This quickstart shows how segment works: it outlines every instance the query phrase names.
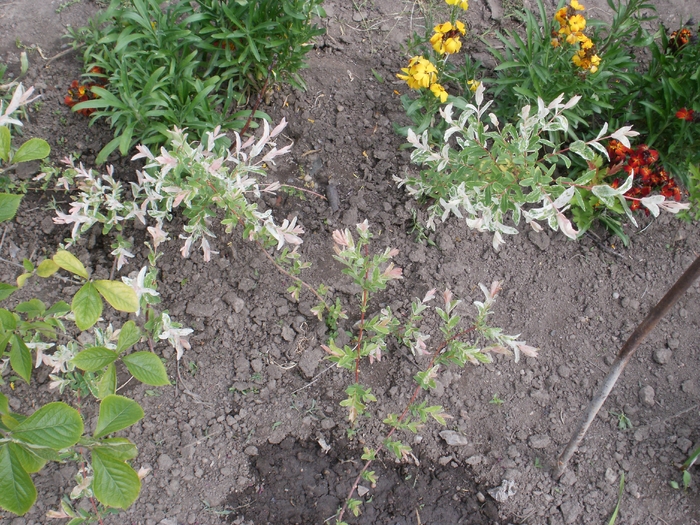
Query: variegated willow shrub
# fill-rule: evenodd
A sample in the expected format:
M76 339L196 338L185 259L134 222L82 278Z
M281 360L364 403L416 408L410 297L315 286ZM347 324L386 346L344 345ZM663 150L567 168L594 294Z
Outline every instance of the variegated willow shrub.
M642 25L652 19L653 6L641 0L609 2L613 15L611 23L587 20L583 3L573 0L568 5L560 4L553 16L548 15L543 3L538 1L539 17L528 10L520 14L525 32L496 33L503 49L489 48L497 64L490 75L467 57L459 58L464 27L453 8L450 21L435 26L422 38L414 34L409 48L420 51L397 76L419 93L417 99L404 94L404 105L415 126L403 129L414 149L413 160L423 167L421 175L397 178L412 195L430 205L428 226L451 215L466 215L468 227L494 232L494 247L501 244L503 234L512 234L522 217L537 230L542 219L574 240L599 220L626 243L630 242L623 223L636 224L635 213L657 214L661 208L675 213L690 208L680 202L686 189L692 202L698 201L698 144L700 133L694 114L700 104L697 69L698 45L689 26L667 35L663 27L653 36ZM651 49L652 61L647 72L642 70L634 54L643 48ZM490 97L488 116L482 106L484 97ZM480 100L474 106L474 95L481 85Z

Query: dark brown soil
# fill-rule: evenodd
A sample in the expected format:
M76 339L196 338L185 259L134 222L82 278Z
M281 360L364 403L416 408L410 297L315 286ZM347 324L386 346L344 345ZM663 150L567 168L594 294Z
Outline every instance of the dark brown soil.
M415 461L397 464L388 454L374 464L380 481L364 497L363 514L347 521L360 524L607 524L618 500L620 473L626 475L617 524L697 524L700 520L697 470L689 490L675 490L668 483L681 480L676 467L700 441L700 285L697 282L638 350L560 482L552 479L549 470L624 340L700 252L698 224L681 223L668 215L644 223L627 250L600 230L576 243L550 231L535 234L524 229L496 254L489 239L449 220L421 242L411 230L413 213L420 217L425 211L395 184L392 177L415 170L392 124L408 125L396 92L404 93L404 85L394 79L406 59L400 47L412 29L421 30L421 4L396 0L327 1L326 33L308 56L309 67L303 74L309 87L305 93L284 88L276 92L266 110L276 123L284 117L290 122L285 134L294 141L293 153L270 173L270 179L302 185L304 178L323 194L331 178L337 185L341 209L334 214L323 200L272 199L265 203L278 218L297 215L306 232L301 252L313 265L304 278L329 284L351 312L357 312L355 291L332 258L332 231L367 219L377 234L375 248L397 247L404 277L373 302L405 313L412 297L420 297L431 287L449 288L468 305L482 298L477 283L504 280L504 290L495 307L494 323L541 349L539 358L515 362L500 357L493 365L451 370L441 376L430 403L441 404L454 417L447 426L467 438L467 445L450 447L438 434L443 428L427 424L416 436L403 437L414 448ZM342 503L360 465L362 445L376 446L381 439L381 420L389 412L401 409L413 390L412 376L425 363L394 347L385 360L362 371L379 400L376 417L364 423L352 441L340 402L353 378L330 366L320 348L328 333L309 311L313 298L303 296L297 305L285 293L287 283L257 248L217 230L219 256L204 264L200 254L181 259L177 239L159 263L163 282L158 288L172 317L195 329L192 345L178 365L170 348L158 345L176 386L155 390L132 382L122 391L142 404L147 416L125 434L140 447L134 466L152 468L139 499L128 511L105 519L110 524L323 524ZM61 103L71 80L80 76L80 64L72 52L46 66L38 49L28 50L31 68L24 82L42 93L43 106L31 109L25 135L45 137L53 146L52 160L75 151L91 167L97 152L112 136L104 124L92 126ZM65 24L82 25L97 8L93 1L81 0L56 13L59 2L46 0L0 2L1 59L18 73L18 51L14 41L38 46L47 59L62 51ZM53 223L48 205L55 196L59 206L67 205L65 194L29 195L15 220L6 227L0 257L0 280L11 283L20 271L16 264L51 253L69 231ZM55 464L34 477L40 494L38 505L23 518L0 517L0 524L45 524L47 511L73 488L74 466ZM513 2L472 2L469 13L473 35L481 35L507 22ZM111 240L95 229L74 252L98 275L109 275ZM31 387L20 384L10 394L14 409L27 412L48 398L47 374L39 370ZM668 27L699 13L698 7L682 0L654 2ZM48 302L76 292L57 281L27 290ZM143 229L124 232L134 237L137 259L121 275L139 269L147 250L141 248ZM505 480L514 480L514 495L497 503L487 492ZM132 178L135 164L113 156L119 177ZM466 51L484 60L484 48L475 37L465 44ZM598 13L607 10L605 1L583 2ZM622 431L618 414L625 413L633 427ZM474 314L469 306L462 308L466 318ZM326 455L319 440L331 447ZM178 218L169 231L178 232Z

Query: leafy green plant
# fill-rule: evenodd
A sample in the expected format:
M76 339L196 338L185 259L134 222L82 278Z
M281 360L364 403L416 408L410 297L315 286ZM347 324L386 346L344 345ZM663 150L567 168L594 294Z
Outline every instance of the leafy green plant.
M73 111L93 111L92 119L106 118L114 130L115 137L98 153L97 164L102 163L117 147L123 156L136 144L157 145L167 142L169 130L176 126L200 138L206 131L218 126L225 130L240 130L254 124L252 118L269 118L264 114L244 107L247 100L259 92L258 104L270 81L285 81L301 88L303 82L296 72L303 66L303 57L310 48L309 41L323 31L310 23L313 15L322 13L319 0L200 0L193 2L182 0L168 4L163 11L158 0L134 0L129 6L113 0L107 9L92 19L89 26L70 32L74 45L83 48L83 59L88 77L100 79L103 85L92 85L91 90L98 97L73 105Z
M633 428L633 424L627 415L622 411L618 412L610 411L611 415L617 418L618 422L618 429L623 430L628 430Z
M410 312L403 321L387 307L369 316L371 295L386 288L389 282L401 278L402 271L390 261L398 252L389 248L370 256L369 247L372 236L366 220L356 226L357 240L348 229L334 232L336 259L344 266L343 273L349 276L362 290L359 306L359 319L352 342L339 347L332 338L323 346L329 360L352 373L355 382L346 389L347 398L339 404L346 408L353 436L363 416L372 415L370 404L378 402L371 389L360 382L360 373L365 361L373 362L381 360L388 349L389 337L422 361L423 369L413 377L417 385L410 399L401 413L388 413L383 421L389 429L376 447L366 446L362 455L365 463L336 519L338 525L343 524L343 515L347 510L358 516L362 501L352 497L361 480L376 484L376 473L368 469L381 450L386 449L400 459L407 457L412 449L394 436L397 431L417 432L430 419L444 426L450 417L441 406L419 401L421 393L435 388L440 371L451 365L463 367L467 364L491 363L493 353L514 354L517 362L521 354L537 357L536 349L488 324L487 319L501 284L494 282L490 288L480 285L486 300L474 302L477 312L469 328L460 327L461 319L455 310L460 303L448 289L442 295L443 305L433 309L440 322L441 342L430 352L427 343L430 336L419 329L424 316L431 308L429 304L435 297L435 290L428 291L423 299L414 299Z
M564 111L574 107L580 100L578 96L564 102L563 94L548 104L538 98L536 111L528 105L522 108L517 122L502 124L494 113L488 113L488 123L484 121L492 101L484 103L485 86L481 84L475 94L475 104L467 104L458 116L453 115L453 105L449 104L439 113L449 127L436 145L432 146L427 130L420 136L409 129L408 140L415 150L411 154L412 162L428 167L417 176L395 177L400 186L404 185L414 198L436 202L428 208L429 216L427 226L434 228L437 220L446 220L451 214L465 219L468 228L493 232L493 245L496 249L504 243L503 234L517 234L518 229L504 223L509 217L516 226L522 218L538 232L543 228L536 221L546 221L553 230L561 230L568 238L577 239L592 223L593 219L605 213L617 217L625 217L637 225L628 202L637 202L656 217L662 209L676 213L690 205L666 200L665 195L631 196L626 193L632 188L634 177L630 174L619 184L609 180L621 167L602 167L602 157L596 154L596 150L608 158L608 152L600 142L614 139L629 148L629 138L638 134L627 125L608 135L607 123L594 139L563 145L560 141L570 127ZM557 171L558 162L571 169L571 152L584 160L588 169L573 179ZM564 212L573 207L577 231Z

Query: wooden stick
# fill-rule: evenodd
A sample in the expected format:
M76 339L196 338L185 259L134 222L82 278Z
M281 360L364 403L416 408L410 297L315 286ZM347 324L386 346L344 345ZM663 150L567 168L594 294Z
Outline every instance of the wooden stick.
M592 399L582 419L573 434L566 448L558 458L557 466L553 473L554 478L559 478L564 472L571 457L584 437L590 425L613 388L617 380L637 348L686 291L700 275L700 255L638 326L621 349L607 376Z

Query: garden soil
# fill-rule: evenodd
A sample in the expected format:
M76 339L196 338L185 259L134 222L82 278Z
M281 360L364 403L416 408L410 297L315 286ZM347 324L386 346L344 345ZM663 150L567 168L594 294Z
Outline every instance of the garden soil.
M429 424L404 439L414 448L409 461L398 462L384 452L373 467L379 478L375 488L361 482L362 514L349 523L399 525L504 524L607 524L619 500L619 525L688 525L700 523L699 473L694 470L691 488L674 490L668 482L682 480L676 467L700 441L700 284L696 282L639 348L560 481L552 478L551 469L593 393L627 337L700 252L698 227L667 215L642 221L628 249L600 229L574 243L556 232L522 230L495 253L489 235L476 233L454 218L432 232L415 226L426 213L392 178L416 171L392 126L408 124L398 97L407 87L394 76L408 59L400 47L412 30L423 30L422 4L392 0L327 1L326 35L315 40L304 75L308 90L275 89L265 109L277 123L284 116L289 123L282 143L294 141L292 153L270 171L269 179L326 191L330 182L336 189L340 208L334 212L325 200L282 196L262 202L280 220L297 216L306 231L300 253L314 265L304 275L311 284L328 283L351 315L341 328L348 331L357 319L357 292L333 259L332 231L367 219L376 235L374 248L396 247L404 276L371 302L373 312L387 305L404 316L413 297L421 297L431 288L450 289L464 301L460 313L469 320L473 301L483 299L477 283L504 282L492 321L541 349L539 358L498 358L492 365L446 370L427 399L453 415L447 425L460 439L447 441L438 424ZM170 348L160 343L155 350L166 359L174 386L156 389L130 381L119 391L143 405L146 416L124 434L140 448L133 466L151 468L137 502L125 512L104 518L104 524L197 525L225 523L266 525L331 523L361 467L361 448L380 443L383 414L402 410L414 387L411 378L426 362L394 346L381 362L363 366L362 377L377 396L377 417L363 422L354 438L348 440L346 414L339 404L352 377L323 359L327 330L310 312L312 296L294 303L284 291L289 284L256 247L217 229L216 256L206 264L199 253L183 261L175 239L159 262L161 298L173 317L194 329L191 348L178 364ZM99 7L92 1L24 0L0 2L1 59L18 75L20 50L27 51L31 67L23 82L34 86L43 98L30 109L24 135L44 137L51 143L53 162L73 152L89 167L111 135L103 123L93 125L61 104L71 80L79 78L81 64L62 38L67 25L84 25ZM70 196L58 192L28 195L15 219L4 227L0 247L0 279L12 283L24 257L36 261L52 253L70 231L52 222L52 205L66 209ZM45 516L74 485L75 465L53 465L34 476L40 497L26 517L0 516L2 525L30 525L49 522ZM490 65L479 36L492 39L495 28L512 25L513 0L472 1L467 16L471 27L464 51ZM48 389L47 370L38 369L31 385L2 386L14 410L28 412L55 396ZM111 239L94 229L74 251L97 277L109 276ZM696 2L655 0L662 21L671 29L700 11ZM29 286L27 292L50 303L76 293L76 286L55 280ZM124 231L134 240L137 258L120 275L140 269L145 259L143 227ZM138 164L113 156L110 160L120 178L132 181ZM88 429L95 424L96 404L85 399L81 405ZM583 2L596 15L607 16L606 2ZM499 502L491 494L506 480L511 488ZM15 174L26 181L39 171L32 164ZM170 228L174 238L182 223L177 216Z

